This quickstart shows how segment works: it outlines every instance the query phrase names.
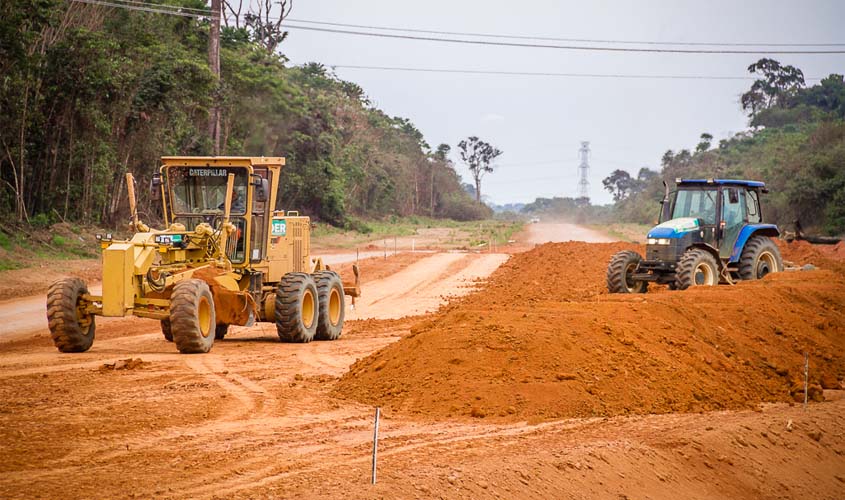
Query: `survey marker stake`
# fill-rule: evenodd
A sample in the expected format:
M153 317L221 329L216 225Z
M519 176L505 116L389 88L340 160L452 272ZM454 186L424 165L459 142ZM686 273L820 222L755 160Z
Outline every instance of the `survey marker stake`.
M380 415L380 409L378 406L375 413L374 430L373 441L372 464L372 470L371 483L376 485L377 477L377 458L378 436L379 425Z

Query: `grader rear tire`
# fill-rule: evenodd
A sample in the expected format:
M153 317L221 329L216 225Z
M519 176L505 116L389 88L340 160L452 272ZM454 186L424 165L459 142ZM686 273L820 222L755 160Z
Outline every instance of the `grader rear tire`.
M170 320L173 338L177 348L182 354L195 353L204 353L210 350L214 342L215 312L213 297L207 283L198 279L190 279L179 283L175 286L171 295Z
M606 276L607 289L611 293L646 293L648 288L648 282L644 281L633 281L630 276L636 269L642 259L638 253L631 251L621 251L614 254L608 265Z
M94 316L81 311L82 302L81 297L89 292L82 279L74 278L58 280L49 287L47 298L47 318L52 339L59 352L83 352L88 350L94 342L95 326Z
M320 340L335 340L341 336L345 315L345 306L343 286L339 276L333 271L316 272L314 276L316 282L319 307L318 314L318 324L315 339Z
M161 320L161 327L162 333L165 339L169 342L173 342L173 337L171 325L169 320Z
M288 273L283 276L276 293L275 316L278 335L281 341L286 342L307 343L313 340L317 332L319 303L317 297L317 290L315 282L311 275L306 273Z

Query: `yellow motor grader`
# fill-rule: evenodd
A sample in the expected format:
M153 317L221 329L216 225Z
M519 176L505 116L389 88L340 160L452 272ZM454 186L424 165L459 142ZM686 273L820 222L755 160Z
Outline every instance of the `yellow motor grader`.
M345 294L354 298L360 295L358 268L353 266L355 282L345 283L319 259L310 257L310 219L293 211L275 211L280 172L286 161L280 157L164 157L159 172L153 176L150 187L153 199L162 202L165 230L153 230L138 219L133 177L126 174L134 236L128 241L113 239L111 235L98 235L103 251L102 295L92 295L83 281L74 277L55 282L47 293L47 315L52 338L60 352L85 352L93 345L96 316L117 317L132 315L160 320L164 338L173 342L181 353L202 353L210 351L215 339L223 339L230 325L251 325L256 321L275 322L279 338L285 342L309 342L313 340L336 340L341 334L345 313Z

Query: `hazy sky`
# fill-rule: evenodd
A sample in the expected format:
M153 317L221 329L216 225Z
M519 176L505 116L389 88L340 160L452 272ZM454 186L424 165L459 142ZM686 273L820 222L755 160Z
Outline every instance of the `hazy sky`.
M618 167L635 174L642 165L658 170L660 157L668 149L694 148L702 132L710 132L717 141L745 128L747 120L738 107L739 95L749 88L751 81L677 80L469 75L381 71L337 68L337 76L360 84L374 103L390 115L408 117L422 131L429 144L450 143L458 172L469 182L469 174L454 152L458 140L475 134L503 150L496 171L484 179L481 191L497 203L533 201L536 197L575 196L580 141L591 142L591 199L602 204L611 200L600 181ZM553 1L527 0L522 2L439 0L421 2L365 0L316 0L295 2L290 18L356 24L437 30L573 38L679 42L828 43L844 43L845 1ZM296 64L314 61L329 65L389 66L531 72L746 76L746 67L763 55L607 53L534 48L472 46L437 42L364 37L292 29L281 50ZM798 66L808 78L845 72L845 55L772 55L782 63Z

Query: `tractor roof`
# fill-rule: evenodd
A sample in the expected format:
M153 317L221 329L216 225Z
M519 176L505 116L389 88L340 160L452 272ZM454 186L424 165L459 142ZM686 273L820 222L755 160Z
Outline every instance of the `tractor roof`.
M678 186L691 185L729 185L751 187L765 187L765 183L758 181L731 179L676 179L676 183Z
M244 166L285 165L285 158L281 157L248 157L226 156L165 156L160 159L164 165L171 166Z

